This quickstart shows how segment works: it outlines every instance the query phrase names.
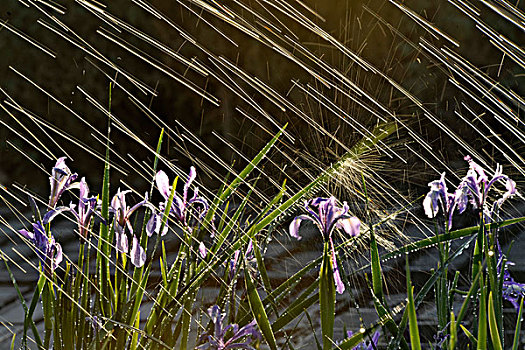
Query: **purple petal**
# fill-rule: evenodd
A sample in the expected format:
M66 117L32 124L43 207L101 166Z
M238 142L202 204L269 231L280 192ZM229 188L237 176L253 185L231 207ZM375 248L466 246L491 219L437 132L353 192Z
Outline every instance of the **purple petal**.
M126 253L128 252L128 240L126 235L124 231L124 227L121 226L117 223L115 227L116 249L121 252Z
M202 259L206 258L207 252L207 250L203 242L200 242L199 247L199 253Z
M330 242L331 246L331 251L333 268L334 280L336 287L336 289L337 293L341 294L345 291L345 287L340 276L339 269L337 263L335 252L333 245L333 241Z
M183 195L183 202L186 203L187 199L187 195L189 188L191 184L194 180L196 176L196 171L194 166L191 166L190 169L189 176L188 174L188 179L184 186Z
M59 265L63 258L62 249L60 244L56 243L55 245L56 253L55 251L55 256L53 260L53 270L55 270Z
M18 232L27 239L34 241L35 237L33 233L28 231L24 229L22 229L18 231Z
M159 228L158 229L159 222L158 215L153 213L147 223L146 228L146 232L149 238L150 237L151 237L153 233L157 231Z
M171 192L170 189L170 184L169 179L167 175L164 171L160 170L156 175L155 178L156 184L158 189L160 193L164 198L167 201L169 197Z
M131 257L131 260L134 266L139 267L139 268L143 266L146 260L146 255L145 251L139 243L137 237L133 235L133 245L130 253Z
M293 219L293 220L290 224L289 228L289 232L291 236L299 240L303 238L298 234L298 233L301 222L303 220L301 217L297 217Z
M42 220L44 225L46 225L54 219L55 217L63 212L67 211L71 211L71 208L69 207L62 206L57 208L56 208L49 211L45 214Z
M89 188L85 180L85 176L84 178L83 176L79 184L79 191L80 189L79 196L80 200L82 201L82 199L87 198L87 197L89 193Z
M423 206L425 213L426 216L430 218L434 218L436 216L439 209L437 205L435 205L435 201L433 196L433 192L429 192L426 196L423 202Z
M360 233L360 227L361 223L359 219L356 217L345 217L340 219L339 219L337 223L337 227L343 229L346 233L352 237L357 237Z

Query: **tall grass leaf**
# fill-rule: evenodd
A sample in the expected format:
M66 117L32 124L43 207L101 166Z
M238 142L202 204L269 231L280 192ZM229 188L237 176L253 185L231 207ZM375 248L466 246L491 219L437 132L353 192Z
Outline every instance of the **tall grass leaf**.
M523 309L524 300L523 296L520 301L520 305L519 310L517 314L517 318L515 330L513 343L512 348L512 350L517 350L519 345L521 331L522 313Z
M261 150L250 162L232 181L218 196L212 205L207 213L203 223L204 228L210 222L214 215L216 210L235 190L246 178L257 166L264 158L282 134L287 126L286 123L265 146Z
M439 278L444 272L444 271L452 261L462 254L464 250L468 247L477 236L473 234L469 239L464 242L445 262L444 264L437 269L425 283L419 292L414 300L415 307L417 308L423 301L426 296L432 289L434 285ZM406 308L403 314L402 319L399 325L399 330L395 336L390 342L387 349L397 349L399 344L403 342L403 334L408 322L408 311ZM471 233L473 231L468 231Z
M457 340L457 325L455 320L455 316L453 312L454 311L451 311L450 316L450 333L449 331L450 337L449 346L449 350L454 350Z
M421 346L418 326L417 323L417 319L416 308L414 304L413 287L411 281L408 254L405 256L406 260L406 281L408 300L408 306L407 304L409 323L409 328L411 348L413 350L421 350Z
M480 289L481 291L479 300L478 325L477 348L479 350L483 350L487 348L487 319L486 296L486 288L484 285L484 279L480 277ZM478 271L481 270L481 266L478 267ZM481 264L478 262L479 266Z
M461 324L460 323L460 328L462 329L464 333L471 342L473 346L473 348L477 348L477 340L471 332Z
M12 337L11 343L10 350L14 350L15 341L16 337L16 333L14 333Z
M383 302L383 296L382 275L379 255L378 248L375 236L374 228L371 222L370 216L369 205L369 199L367 193L366 182L363 174L361 174L362 180L363 190L365 198L366 207L365 211L367 212L369 220L370 228L370 247L371 261L372 283L374 293L379 300Z
M490 334L492 342L492 345L495 350L503 350L503 348L501 340L497 323L496 316L494 308L493 294L491 290L488 297L488 319Z
M323 258L319 276L319 301L320 309L323 350L327 350L331 349L333 341L333 333L335 314L335 288L332 263L331 258L330 242L324 242Z
M17 295L21 303L25 313L24 320L24 328L23 333L22 344L25 345L27 341L27 330L30 326L35 337L35 341L39 349L43 349L42 341L32 317L34 311L38 300L40 296L45 278L43 274L41 274L34 293L31 304L29 310L22 293L19 288L15 278L10 269L6 258L2 252L0 252L1 257L4 262L12 283L17 293Z
M273 350L277 350L276 341L267 315L258 293L252 280L249 271L245 265L244 271L246 288L247 289L248 297L250 308L255 319L269 347Z
M110 236L108 226L102 223L100 225L96 265L98 269L99 299L100 308L103 316L109 317L110 313L110 306L108 298L115 294L110 292L110 288L108 285L110 278L109 260L110 252ZM101 201L101 214L108 224L109 222L109 205L110 201L109 188L110 165L109 158L110 151L108 138L108 144L106 148L106 156L103 179ZM108 119L108 137L110 131L110 122Z

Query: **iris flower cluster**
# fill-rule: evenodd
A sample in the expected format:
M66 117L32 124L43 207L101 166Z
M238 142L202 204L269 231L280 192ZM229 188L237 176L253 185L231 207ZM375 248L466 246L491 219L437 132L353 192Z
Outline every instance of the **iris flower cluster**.
M213 333L205 334L201 337L200 341L202 344L196 347L196 349L203 350L217 350L240 349L256 349L251 344L255 341L260 339L262 335L257 331L255 320L240 328L237 324L231 324L224 327L223 325L225 316L216 304L208 309L208 314L211 320L214 325L213 329Z
M423 202L423 207L426 215L430 218L435 218L441 208L447 220L449 231L452 226L452 216L456 208L460 214L466 210L469 202L474 209L479 209L483 214L484 223L491 223L498 214L499 210L504 202L517 193L515 182L502 172L502 167L498 164L494 174L490 180L484 170L480 165L473 161L471 157L467 155L464 159L469 163L469 169L466 175L462 180L454 193L448 193L445 181L445 173L442 174L440 179L429 183L430 189ZM496 244L499 252L498 273L503 268L504 277L502 291L504 299L509 300L517 310L519 308L518 301L520 297L525 296L525 284L516 282L510 275L507 266L512 263L507 263L502 267L503 254L496 237ZM499 180L505 182L505 191L502 196L497 199L490 206L487 202L489 192Z
M512 196L517 193L515 182L507 176L502 173L502 167L498 165L493 177L490 180L482 167L473 161L471 157L467 155L465 159L469 164L469 169L466 175L462 180L454 193L448 193L445 178L445 173L442 174L440 179L429 183L430 189L423 202L423 207L426 215L430 218L434 218L438 214L440 207L446 218L449 231L452 227L452 217L456 208L461 215L466 209L469 202L474 208L482 210L485 218L485 222L489 223L497 213L503 202ZM490 208L487 204L487 200L489 191L499 181L504 181L506 190L503 196L496 200Z
M312 221L317 227L321 233L325 242L329 242L330 246L334 278L336 287L336 291L340 294L344 292L345 288L340 276L333 241L332 234L335 228L341 229L352 237L358 236L360 228L360 220L356 217L348 216L349 207L345 201L342 208L337 206L335 197L325 198L318 197L305 202L305 208L309 215L301 215L294 218L289 227L289 234L300 241L301 237L298 232L301 224L304 220Z
M87 240L94 217L99 217L103 224L107 224L100 212L100 203L96 196L90 196L88 184L84 178L77 182L78 175L68 168L65 161L67 157L60 157L51 171L50 182L50 194L47 212L42 219L33 224L33 233L23 229L18 232L34 245L43 268L49 273L53 273L62 260L62 248L55 240L50 228L51 221L60 214L68 212L72 214L76 220L80 237ZM146 254L133 230L130 220L131 215L141 207L149 208L152 214L146 225L146 232L149 237L154 233L165 235L168 229L167 224L161 233L161 215L149 201L147 192L142 201L130 207L127 203L126 196L131 190L122 191L118 189L111 201L109 211L114 216L113 225L115 236L115 247L117 251L127 254L129 252L132 264L138 267L143 266L146 260ZM185 185L182 199L176 194L170 209L170 215L174 216L183 226L191 231L192 226L188 219L190 208L198 204L199 220L205 215L208 209L207 201L198 195L198 189L194 190L193 198L188 199L188 191L196 175L195 167L191 167L189 176ZM166 201L159 205L162 212L166 207L171 190L168 177L163 171L159 171L156 176L156 180L159 191ZM78 205L71 203L67 206L56 206L65 190L79 189L79 198ZM130 251L127 230L132 237L132 246ZM206 250L201 243L201 256L205 256Z

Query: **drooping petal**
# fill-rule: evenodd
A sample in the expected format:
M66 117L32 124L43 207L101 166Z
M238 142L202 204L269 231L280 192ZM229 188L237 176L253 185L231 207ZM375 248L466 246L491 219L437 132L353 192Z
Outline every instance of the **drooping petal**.
M331 251L331 257L333 268L334 281L336 286L336 289L337 293L341 294L344 292L345 288L344 284L340 276L340 274L339 270L335 253L335 250L333 246L333 243L330 239Z
M206 258L207 252L207 250L203 242L200 242L199 247L199 253L202 259Z
M146 255L145 251L139 243L137 237L133 235L133 243L132 248L130 254L133 265L139 268L143 266L146 260Z
M46 225L50 222L58 215L66 211L71 211L71 208L69 207L62 206L54 209L52 209L45 214L42 220L44 225Z
M359 219L356 217L343 217L338 220L337 224L337 227L343 229L346 233L352 237L357 237L360 233L360 227L361 223Z
M53 270L55 270L59 265L63 258L62 248L60 244L52 242L55 244L55 251L52 266Z
M304 215L300 215L300 216L295 217L290 224L289 229L289 231L290 235L298 240L302 239L302 238L298 233L300 225L303 220L307 220L314 221L308 216Z
M423 206L425 213L426 217L433 218L437 215L439 208L436 202L434 192L429 192L425 197L425 198L423 202Z
M28 231L24 229L22 229L18 231L20 234L29 240L34 241L35 238L33 233Z
M183 193L183 202L186 203L187 201L187 194L190 186L196 177L196 171L194 166L191 166L190 169L189 176L188 174L188 179L184 186Z
M157 227L159 223L159 219L157 214L152 214L146 225L146 232L149 238L150 237L154 234L153 233L159 230Z
M117 223L115 226L116 249L119 251L123 253L127 253L128 251L128 240L126 235L124 231L124 227L121 226Z
M156 184L158 189L160 193L164 198L167 201L169 197L171 192L169 179L167 175L164 171L160 170L156 175L155 178Z

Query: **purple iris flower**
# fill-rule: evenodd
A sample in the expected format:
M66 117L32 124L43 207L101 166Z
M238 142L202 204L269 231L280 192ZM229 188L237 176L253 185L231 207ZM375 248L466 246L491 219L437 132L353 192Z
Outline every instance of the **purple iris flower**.
M202 219L206 213L209 207L207 201L203 198L198 196L198 188L195 188L192 199L188 199L188 191L191 184L194 180L196 176L196 170L192 165L187 181L184 186L182 199L175 193L170 210L170 214L174 216L184 227L190 229L187 219L189 208L196 205L200 205L199 212L199 219ZM165 209L171 193L171 188L169 179L166 173L161 170L156 174L156 183L159 191L166 201L160 205L161 212Z
M241 251L242 250L236 250L234 253L233 257L230 261L230 269L229 274L230 280L234 278L239 263L239 259ZM254 241L250 240L247 248L245 254L245 261L251 261L254 259L253 248L253 242Z
M430 218L435 218L440 208L440 206L448 219L448 227L451 228L452 224L452 217L455 199L455 194L448 193L445 178L445 173L442 173L440 180L435 180L429 183L430 190L426 196L423 202L423 207L426 215Z
M76 173L71 173L70 169L65 165L65 161L66 157L60 157L57 161L51 172L50 181L51 190L49 202L48 207L51 209L55 208L58 201L63 192L68 189L78 188L79 185L78 182L74 182L78 176Z
M470 198L470 202L474 205L475 208L482 208L486 201L489 191L493 184L500 180L505 180L506 191L503 196L498 202L499 207L507 199L516 193L516 186L514 181L502 173L502 168L498 163L494 176L489 180L482 167L473 161L471 157L467 155L464 159L469 162L470 168L459 187L462 191L462 196Z
M114 213L115 217L114 222L116 241L116 249L123 253L128 253L128 240L125 233L126 225L133 237L133 245L131 255L131 262L137 267L143 266L146 258L144 249L141 247L133 233L132 226L130 222L130 216L138 209L143 206L150 208L153 212L155 210L154 206L148 202L148 196L146 192L145 199L130 208L127 206L125 197L127 193L131 192L130 190L122 191L122 192L118 189L117 193L113 198L111 202L110 212Z
M241 349L256 349L250 344L256 340L260 340L261 336L257 330L255 320L240 328L237 324L232 324L223 328L223 322L226 315L222 314L220 309L216 304L208 309L208 314L214 326L213 334L205 334L201 337L200 341L204 343L195 348L201 350L207 349L214 350ZM225 339L226 334L233 334L227 339Z
M356 217L352 217L348 215L348 206L345 201L342 208L336 206L336 200L333 196L329 198L324 198L318 197L305 202L305 208L310 215L301 215L294 218L289 227L289 234L299 240L302 238L298 233L300 225L303 220L308 220L314 222L323 236L323 240L330 242L334 277L337 292L340 294L344 292L345 288L340 276L335 253L332 237L332 233L335 227L343 230L352 237L358 236L360 228L360 220ZM317 207L317 212L311 209L311 207Z
M362 342L358 345L351 350L373 350L377 349L378 341L380 336L380 332L376 331L373 335L371 341L367 340ZM353 336L353 332L351 331L347 331L347 337L349 338Z
M57 243L52 235L48 237L42 224L39 220L37 223L32 223L34 232L30 232L23 229L19 230L19 233L26 238L33 244L35 245L37 254L41 262L42 269L48 273L53 273L63 259L61 246Z
M46 213L43 219L44 224L48 223L59 214L67 211L72 213L76 218L79 231L81 237L87 238L93 215L97 216L106 224L105 220L97 209L97 200L95 196L88 197L89 195L89 188L83 176L79 184L79 201L78 208L73 204L71 202L69 207L64 207L64 206L53 209Z
M512 303L513 306L518 312L519 308L519 304L520 298L525 297L525 283L519 283L514 280L510 275L510 273L507 267L509 265L514 265L512 262L506 262L504 270L504 277L502 289L502 295L504 299ZM497 264L501 266L501 263ZM498 265L498 271L500 268Z

